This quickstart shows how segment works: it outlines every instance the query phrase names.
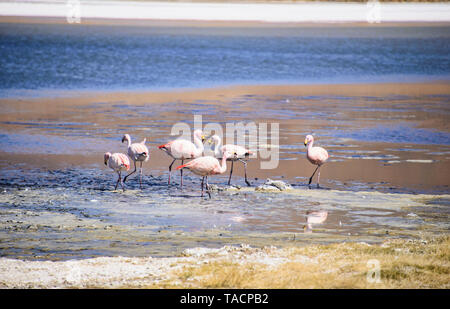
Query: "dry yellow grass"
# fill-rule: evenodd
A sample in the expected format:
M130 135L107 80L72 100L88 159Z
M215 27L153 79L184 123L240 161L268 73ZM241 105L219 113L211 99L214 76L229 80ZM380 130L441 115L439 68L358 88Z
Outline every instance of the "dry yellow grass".
M370 245L363 243L338 243L326 245L307 245L300 247L277 248L273 247L255 248L247 245L235 246L224 246L220 248L193 248L185 250L183 256L162 258L136 257L100 257L91 259L53 262L47 261L27 261L4 258L0 259L0 287L5 288L217 288L268 288L272 289L325 288L450 288L450 235L435 238L390 240L382 244ZM374 268L372 262L378 262L379 269ZM378 275L379 282L372 282Z
M164 287L219 288L366 288L450 288L450 236L444 236L439 238L424 240L397 240L386 242L382 245L369 245L362 243L346 243L327 245L315 245L298 248L280 249L289 260L276 266L255 262L248 262L232 261L228 259L205 262L202 266L194 265L185 267L182 271L176 273L178 285L165 284ZM368 282L367 273L371 269L368 260L378 260L380 267L380 282Z

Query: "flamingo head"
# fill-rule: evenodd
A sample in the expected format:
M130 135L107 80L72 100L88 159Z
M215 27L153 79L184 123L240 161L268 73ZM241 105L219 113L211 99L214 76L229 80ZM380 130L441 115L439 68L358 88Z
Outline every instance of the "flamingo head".
M193 134L196 137L202 141L202 143L205 141L206 137L203 133L202 130L195 130Z
M130 141L130 137L129 134L125 134L122 139L122 143L126 141L128 141L126 142Z
M310 224L305 225L303 227L304 233L312 233L312 225Z
M304 144L306 146L310 143L314 141L314 139L312 135L307 135L305 139Z
M226 151L223 153L223 157L227 159L233 157L237 157L237 153L235 152Z
M110 157L111 157L111 154L112 153L108 152L104 154L104 164L107 165L107 163Z
M220 140L219 136L217 135L211 135L207 137L207 140L208 144L217 144Z

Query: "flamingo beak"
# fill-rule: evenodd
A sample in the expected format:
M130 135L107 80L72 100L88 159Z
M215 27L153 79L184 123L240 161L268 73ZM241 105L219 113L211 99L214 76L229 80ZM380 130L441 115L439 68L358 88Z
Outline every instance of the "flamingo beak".
M213 140L211 139L212 135L211 133L210 135L206 136L202 136L202 143L204 139L205 140L207 140L205 141L209 144L213 144Z
M107 160L105 158L104 163L106 166L107 164Z
M307 138L306 140L305 138L304 145L307 146L308 142Z
M202 143L204 143L205 139L206 139L205 135L202 135L201 138Z
M125 140L125 137L122 138L122 144Z

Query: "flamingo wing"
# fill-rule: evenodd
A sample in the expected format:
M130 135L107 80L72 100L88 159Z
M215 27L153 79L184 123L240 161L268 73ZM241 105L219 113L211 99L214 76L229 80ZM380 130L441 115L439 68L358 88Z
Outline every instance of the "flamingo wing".
M227 145L222 146L222 153L228 152L232 154L236 153L236 157L239 158L243 158L247 156L248 155L252 154L249 150L244 147L237 145L229 144L225 144ZM229 158L232 159L233 159L233 157Z
M130 146L128 149L128 155L136 161L137 160L141 161L142 160L148 160L149 156L149 152L147 147L143 144L140 143L136 143L131 145Z
M114 170L119 171L124 169L128 171L130 167L130 163L129 158L125 154L119 153L115 153L113 154L112 154L108 161L108 166Z
M219 161L215 158L210 156L205 156L207 157L201 157L193 160L185 164L178 167L176 168L178 169L183 168L187 168L193 172L193 173L201 176L205 176L214 174L214 170L218 167L220 167Z
M195 158L196 147L195 146L192 142L182 139L178 139L174 141L173 141L171 145L171 154L174 158L182 160L188 159Z

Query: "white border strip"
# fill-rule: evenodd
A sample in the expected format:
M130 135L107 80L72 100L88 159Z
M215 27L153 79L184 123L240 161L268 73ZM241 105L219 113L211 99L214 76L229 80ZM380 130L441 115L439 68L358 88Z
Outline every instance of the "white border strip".
M79 2L80 18L134 19L165 20L231 21L295 22L367 22L369 12L372 8L366 3L327 3L323 2L313 3L305 2L299 3L205 3L169 2L96 1L76 0L42 0L38 1L0 1L0 16L58 17L66 17L69 13L69 3ZM376 3L378 10L378 22L450 22L450 3Z

